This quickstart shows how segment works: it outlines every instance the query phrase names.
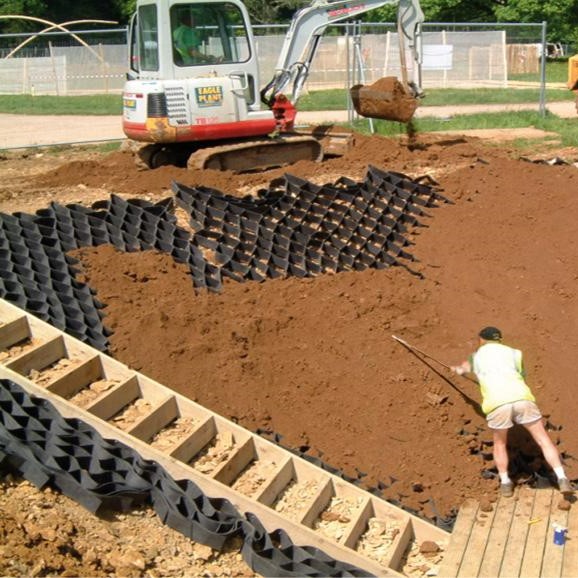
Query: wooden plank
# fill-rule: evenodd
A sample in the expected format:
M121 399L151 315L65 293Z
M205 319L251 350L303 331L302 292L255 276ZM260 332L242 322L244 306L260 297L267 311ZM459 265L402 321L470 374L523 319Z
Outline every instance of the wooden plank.
M148 414L144 416L133 425L128 431L129 434L148 442L158 433L178 416L176 400L174 396L169 396Z
M488 544L488 540L495 515L496 509L494 508L489 512L485 512L479 509L475 517L475 521L472 527L469 540L465 550L463 560L458 572L458 576L465 577L479 576L480 566Z
M132 402L140 396L140 392L137 378L135 374L132 377L123 383L117 385L107 391L105 397L100 397L87 407L87 411L104 420L107 421L119 412L128 404Z
M401 567L403 556L411 545L414 536L411 519L408 516L407 519L403 520L401 524L401 531L394 539L390 553L389 561L387 565L391 568L401 572Z
M10 304L6 301L4 299L0 299L0 324L5 324L22 317L29 318L29 315L22 309Z
M156 406L162 403L166 400L167 394L159 388L157 382L138 373L139 389L141 393L141 397L153 405Z
M494 504L495 514L488 539L488 544L481 563L479 572L480 576L498 576L504 555L505 549L507 543L513 516L518 501L514 498L501 498Z
M43 343L36 348L6 363L6 367L28 378L31 370L41 371L42 370L63 358L67 357L65 344L62 334L52 339Z
M250 437L245 440L235 440L237 447L232 451L230 456L222 463L217 467L211 475L215 479L228 486L232 485L234 481L240 474L257 456L255 448L254 438Z
M531 525L532 517L535 495L535 490L523 485L516 493L515 500L516 503L510 527L510 531L504 551L501 567L498 576L501 578L509 578L520 575L520 570L525 550L528 532Z
M557 491L553 491L550 513L549 528L547 529L546 540L540 576L544 578L560 578L562 570L565 545L558 545L554 543L554 524L567 528L568 522L568 511L558 509L558 504L562 497ZM574 574L578 573L578 567L575 567Z
M24 316L0 325L0 352L10 348L19 343L27 339L31 339L31 333L27 317Z
M128 367L113 359L103 354L100 354L100 358L103 370L103 378L112 381L125 381L131 377L135 372L131 370Z
M295 475L295 471L292 458L289 456L285 456L281 461L279 469L275 473L254 496L255 500L268 506L271 506L283 490L293 480Z
M552 489L541 489L535 491L534 507L532 511L532 519L535 523L530 524L526 544L524 555L520 571L520 576L527 578L539 578L541 574L541 568L547 536L549 536L551 531L550 522L550 513L553 491Z
M47 385L46 389L66 399L70 399L77 393L95 381L102 377L102 367L100 361L100 356L96 355L80 365L72 368L71 371L58 377L56 380Z
M440 568L439 575L448 578L457 576L468 544L471 531L475 521L479 505L477 501L473 500L466 500L462 505L458 513L451 536L449 544Z
M575 497L572 502L571 510L569 511L567 525L568 523L568 538L564 547L563 562L561 573L562 578L568 578L575 577L578 572L578 507Z
M206 419L187 437L179 443L170 451L170 455L177 460L187 464L206 446L207 446L216 435L217 431L215 420L212 415Z
M329 477L320 480L320 487L317 493L313 499L308 509L306 510L301 518L300 523L308 528L312 528L314 522L327 507L331 499L335 494L334 486L331 479Z
M368 495L364 500L364 502L342 537L341 542L344 546L351 548L355 548L355 546L360 537L365 530L369 519L373 514L372 501Z

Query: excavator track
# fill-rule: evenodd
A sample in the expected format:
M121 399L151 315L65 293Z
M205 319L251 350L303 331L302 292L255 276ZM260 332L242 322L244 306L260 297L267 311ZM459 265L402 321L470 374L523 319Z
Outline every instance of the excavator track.
M201 149L193 153L189 158L187 165L189 169L203 169L226 170L238 172L247 172L278 167L304 160L319 161L323 160L323 148L321 143L315 138L311 136L282 136L267 140L246 142Z

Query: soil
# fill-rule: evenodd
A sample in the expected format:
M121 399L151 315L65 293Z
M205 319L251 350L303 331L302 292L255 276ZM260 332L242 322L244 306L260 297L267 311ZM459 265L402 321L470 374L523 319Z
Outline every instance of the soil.
M418 105L418 100L410 95L396 77L385 77L368 86L360 85L353 86L350 91L353 104L355 109L358 114L365 117L389 120L407 123L413 117Z
M428 517L450 518L467 496L481 499L493 498L497 483L492 476L491 436L480 413L478 386L449 372L443 366L461 362L475 348L479 329L487 324L502 328L506 342L523 350L528 378L554 439L563 454L570 479L578 479L578 422L573 417L574 354L578 346L578 307L575 305L578 274L575 216L578 213L578 149L532 148L532 160L565 159L569 164L531 162L528 155L504 144L467 137L415 135L410 140L355 135L354 146L344 157L318 163L300 162L288 168L246 175L163 167L154 171L137 171L130 153L101 153L92 148L4 156L0 162L0 210L33 212L54 201L89 205L112 194L157 201L171 196L170 185L173 180L190 186L205 185L239 197L257 192L287 172L320 184L334 182L339 176L362 179L369 164L413 177L427 176L451 202L428 210L423 226L413 231L410 250L416 260L403 267L326 275L310 279L279 279L258 284L228 282L221 293L195 293L187 268L159 252L121 253L108 246L79 250L84 276L106 307L105 325L113 330L110 354L126 364L252 430L280 434L282 445L298 448L359 479L367 487L381 487L385 496ZM548 474L538 450L522 431L512 431L512 473L519 484ZM29 574L34 564L15 544L32 539L16 513L2 514L0 532L15 539L5 540L2 559L18 559ZM45 504L46 493L26 488L28 504L37 499ZM440 361L442 364L410 351L394 335ZM172 539L157 529L157 548L163 549ZM5 493L21 491L9 483L0 489L0 501ZM15 574L9 565L0 566L5 574ZM70 562L70 572L85 573ZM5 500L16 509L20 500ZM49 503L63 498L50 495Z

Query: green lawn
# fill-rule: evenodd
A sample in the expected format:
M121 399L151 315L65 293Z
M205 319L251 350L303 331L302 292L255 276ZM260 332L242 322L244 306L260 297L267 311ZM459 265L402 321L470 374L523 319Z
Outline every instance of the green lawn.
M521 111L519 112L488 113L473 115L456 115L447 120L430 117L426 118L414 119L413 126L417 132L426 132L481 129L500 129L532 127L558 134L562 146L578 147L578 116L574 119L563 119L548 113L544 118L534 111ZM376 133L388 136L403 134L407 131L407 126L401 123L374 120L373 125ZM366 119L355 121L354 127L357 131L366 133L370 132L370 122Z
M122 115L122 95L101 94L103 95L73 96L56 96L6 95L0 95L0 113L37 115Z
M422 106L428 106L480 104L504 104L539 103L540 94L538 89L503 89L433 89L426 92L422 102ZM312 92L303 96L299 102L299 109L304 111L321 110L338 110L347 108L347 97L345 89L335 89ZM574 100L575 96L570 90L560 89L547 89L546 94L546 102Z
M422 118L414 121L417 130L423 132L446 130L461 130L485 128L515 128L531 126L558 133L565 146L578 146L578 116L574 119L561 119L551 114L541 117L536 111L523 112L491 113L472 115L453 115L449 119ZM60 96L0 95L0 113L14 113L36 115L122 115L122 99L120 94L114 95L73 96ZM428 92L421 104L422 108L439 105L487 104L506 104L535 103L537 108L539 100L539 91L535 89L435 89ZM299 110L305 111L318 110L341 110L347 108L347 96L344 89L336 89L312 92L303 96L299 103ZM406 131L405 125L393 122L374 121L375 130L381 134L398 134ZM563 89L547 89L546 94L546 102L562 101L571 101L575 99L574 92ZM358 130L367 131L370 123L366 120L358 120L355 126Z

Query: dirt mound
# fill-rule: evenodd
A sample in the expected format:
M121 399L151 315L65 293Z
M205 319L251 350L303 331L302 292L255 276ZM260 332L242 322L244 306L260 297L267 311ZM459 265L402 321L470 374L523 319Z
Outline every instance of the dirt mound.
M461 360L475 345L473 338L481 325L494 324L502 327L508 339L526 351L530 380L544 409L556 424L564 424L564 451L578 456L578 445L568 432L573 423L567 394L573 374L560 372L578 339L565 330L576 295L572 262L574 251L572 236L577 173L574 167L553 167L503 158L482 159L479 152L466 147L458 154L470 164L444 179L444 193L457 203L431 211L425 228L417 230L411 250L421 262L412 265L424 280L402 268L323 276L313 279L289 279L246 284L228 283L221 295L192 293L189 271L164 255L152 252L121 255L109 247L80 251L90 285L98 290L99 299L108 304L106 322L115 332L111 339L114 356L165 384L253 430L259 428L282 434L285 444L310 451L350 475L359 475L367 485L384 487L384 495L433 516L432 503L444 517L466 497L491 491L496 483L479 475L490 467L491 440L471 399L479 399L475 386L446 374L468 397L464 397L390 338L394 333L452 363ZM533 461L536 451L528 443L522 465ZM557 342L556 350L545 352L550 340Z
M352 147L344 156L327 160L322 163L302 161L288 167L247 174L237 174L230 171L192 170L166 166L153 170L137 170L132 154L125 152L116 152L88 160L80 160L64 163L33 178L33 185L38 188L58 191L72 187L95 188L129 197L157 198L166 196L170 190L171 182L176 181L189 186L203 185L237 196L254 193L260 188L267 188L271 181L288 173L311 180L319 184L330 182L344 175L357 180L364 175L368 164L404 172L422 174L425 166L430 174L434 168L436 173L450 165L454 170L456 163L467 162L479 154L480 140L472 139L419 135L418 139L392 139L354 134ZM488 156L504 156L509 152L498 149L487 149L483 153Z
M391 338L395 334L446 363L460 362L475 346L475 336L481 325L499 325L508 343L523 349L529 381L546 416L553 437L565 457L570 478L577 479L578 429L573 411L574 356L578 343L578 309L576 305L576 229L578 171L574 167L540 165L517 159L510 149L485 146L477 139L419 136L413 142L355 135L355 146L345 157L321 163L299 163L287 169L248 175L164 168L139 173L128 154L88 155L73 162L47 160L47 171L27 177L24 171L8 175L18 193L2 197L3 211L32 211L54 201L91 203L112 194L156 200L167 197L173 180L192 186L203 185L241 196L259 189L287 172L322 183L344 176L359 180L369 164L414 176L430 175L454 203L435 209L413 235L410 251L419 261L410 265L422 278L401 267L304 279L279 279L262 283L227 283L221 294L193 293L189 271L165 255L153 252L121 254L106 246L80 251L87 279L106 306L105 324L115 331L110 340L115 357L251 429L259 428L283 435L282 443L304 450L372 486L378 485L386 496L429 516L446 516L468 496L494 495L490 437L477 409L478 387L439 368L430 368ZM511 454L517 479L546 472L535 448L521 430L512 433L520 444ZM577 151L566 151L568 160L577 160Z

